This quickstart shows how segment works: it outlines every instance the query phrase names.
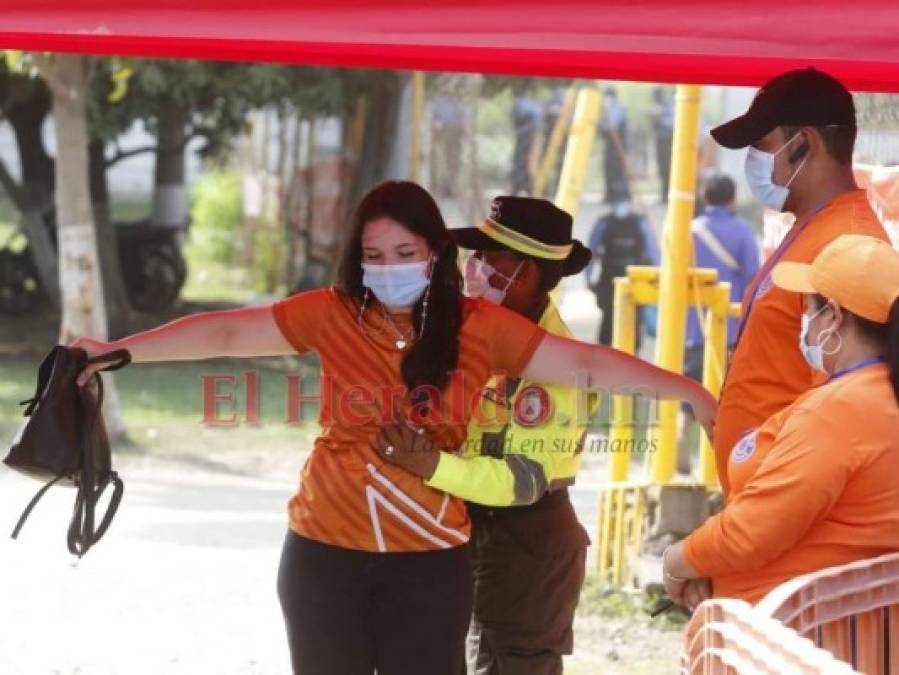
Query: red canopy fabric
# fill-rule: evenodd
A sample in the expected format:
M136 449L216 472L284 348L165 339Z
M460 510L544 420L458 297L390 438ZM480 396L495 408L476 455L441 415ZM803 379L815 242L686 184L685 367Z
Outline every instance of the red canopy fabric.
M0 47L12 49L313 64L340 66L438 70L653 81L756 85L785 69L812 64L837 76L853 90L899 91L899 2L895 0L790 0L541 0L327 0L256 0L0 0Z

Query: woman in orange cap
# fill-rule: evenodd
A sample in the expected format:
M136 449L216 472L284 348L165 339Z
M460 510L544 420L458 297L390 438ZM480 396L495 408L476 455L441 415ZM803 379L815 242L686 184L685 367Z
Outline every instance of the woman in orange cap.
M812 571L899 550L899 482L895 478L899 465L899 253L881 240L861 235L843 235L826 246L811 265L783 261L773 271L773 281L780 287L803 295L804 310L798 347L812 367L829 375L827 380L741 438L731 453L728 471L734 488L724 509L682 541L665 551L663 570L665 587L673 601L693 608L707 596L742 598L753 603L784 581Z

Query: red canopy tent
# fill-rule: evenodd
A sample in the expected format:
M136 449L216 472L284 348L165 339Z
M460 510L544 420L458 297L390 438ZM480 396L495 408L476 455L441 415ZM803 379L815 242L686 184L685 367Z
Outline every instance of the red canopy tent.
M785 69L811 64L838 76L853 90L899 91L899 3L894 0L826 0L789 2L769 0L515 0L330 0L326 3L305 0L131 0L122 3L103 0L0 0L0 48L313 64L355 67L399 68L657 81L754 85Z

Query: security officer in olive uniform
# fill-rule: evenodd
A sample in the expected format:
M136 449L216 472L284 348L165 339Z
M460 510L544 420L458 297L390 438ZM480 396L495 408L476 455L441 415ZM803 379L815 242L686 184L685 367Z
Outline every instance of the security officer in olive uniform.
M542 387L529 382L496 377L487 385L479 414L472 416L465 445L456 455L423 448L421 436L398 425L386 431L395 451L387 459L423 476L427 485L467 500L473 524L471 543L475 583L475 606L468 646L469 675L556 675L562 673L562 655L571 653L573 645L572 623L584 577L587 534L577 519L566 488L573 483L582 457L585 430L596 403L595 396L572 388ZM590 260L590 251L571 237L572 217L546 200L517 197L496 197L489 217L476 227L453 231L460 246L475 252L466 265L466 292L498 303L531 319L553 334L572 336L548 293L565 277L580 273Z

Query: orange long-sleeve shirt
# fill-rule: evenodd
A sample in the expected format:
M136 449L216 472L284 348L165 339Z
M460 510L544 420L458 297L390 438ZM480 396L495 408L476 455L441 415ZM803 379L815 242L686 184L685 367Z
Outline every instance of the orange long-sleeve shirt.
M744 432L759 426L772 415L794 402L797 397L819 381L798 350L797 343L803 309L801 296L773 286L770 276L770 265L765 265L751 282L743 299L743 311L750 314L743 319L745 325L732 358L721 395L719 413L716 421L714 443L719 479L725 495L729 496L731 479L727 472L729 454ZM836 237L847 233L864 234L887 240L887 235L871 208L864 190L853 190L838 196L811 217L808 223L798 222L787 236L790 240L780 260L811 263L821 250Z
M755 603L781 582L812 571L899 550L899 408L890 383L887 366L881 363L856 370L805 393L792 405L767 420L760 428L744 435L731 454L727 470L732 482L732 495L724 510L708 520L685 540L684 556L699 573L712 579L714 596L739 598Z

